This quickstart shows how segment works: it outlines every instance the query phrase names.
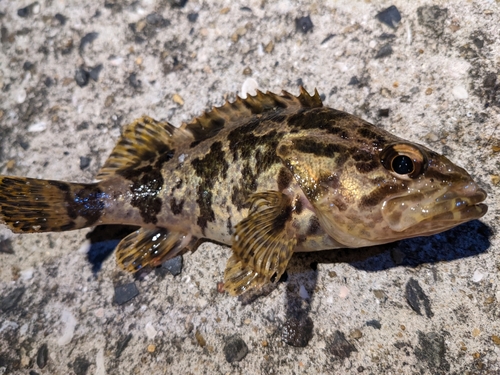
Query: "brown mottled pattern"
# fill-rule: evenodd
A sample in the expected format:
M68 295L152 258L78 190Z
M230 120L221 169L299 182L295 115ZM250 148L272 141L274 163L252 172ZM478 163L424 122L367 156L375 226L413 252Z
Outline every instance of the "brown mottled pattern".
M342 247L358 247L384 243L406 238L437 233L469 220L481 217L488 209L482 202L487 195L462 168L424 146L407 142L353 115L323 106L318 93L311 96L301 87L301 95L263 93L223 105L178 128L145 116L124 128L123 135L97 177L100 183L87 185L0 176L0 217L16 232L29 231L65 230L103 223L122 223L142 226L141 232L119 247L124 268L143 266L141 259L154 265L161 259L148 253L152 248L150 235L162 233L162 255L178 253L193 245L201 237L232 245L234 251L226 270L227 281L234 293L240 293L250 286L261 285L284 271L292 251L311 251ZM256 197L267 197L266 209L249 211ZM405 173L393 162L404 158ZM261 244L277 245L279 255ZM133 249L134 244L141 244L142 250Z

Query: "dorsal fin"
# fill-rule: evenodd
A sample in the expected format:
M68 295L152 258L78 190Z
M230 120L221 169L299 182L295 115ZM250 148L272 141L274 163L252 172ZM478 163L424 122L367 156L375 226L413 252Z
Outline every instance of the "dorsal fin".
M188 142L192 141L192 135L188 132L182 129L177 128L167 122L160 122L146 116L136 120L124 128L122 136L114 148L111 154L99 172L96 178L98 180L104 179L118 172L148 164L155 160L163 160L173 154L174 146L181 147Z
M222 129L228 126L234 126L238 125L241 119L248 119L253 115L258 115L277 108L287 108L291 107L314 108L323 106L321 99L316 89L312 96L300 85L300 93L297 97L285 91L280 95L269 92L265 93L257 90L257 94L253 96L249 95L245 100L238 96L234 102L227 102L220 107L215 107L211 110L196 118L192 122L183 124L180 128L190 131L193 135L196 141L201 141L214 136Z

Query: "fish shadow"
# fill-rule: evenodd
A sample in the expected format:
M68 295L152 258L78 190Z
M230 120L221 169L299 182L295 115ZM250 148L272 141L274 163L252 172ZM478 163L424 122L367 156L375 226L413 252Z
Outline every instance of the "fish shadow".
M90 242L90 247L87 254L87 259L92 266L92 272L96 275L100 270L104 261L109 258L120 241L129 234L138 229L139 227L123 225L104 225L100 226L97 226L85 236Z
M311 253L297 253L292 258L285 279L287 283L286 292L286 325L296 327L291 336L290 329L283 329L282 338L289 345L300 347L306 346L312 335L314 324L309 316L312 301L317 284L318 276L317 268L318 264L339 263L348 263L356 269L371 272L377 272L401 266L414 268L420 265L471 257L486 252L490 246L490 239L493 234L491 228L478 220L474 220L442 233L427 237L418 237L387 244L355 249L341 249L322 251Z

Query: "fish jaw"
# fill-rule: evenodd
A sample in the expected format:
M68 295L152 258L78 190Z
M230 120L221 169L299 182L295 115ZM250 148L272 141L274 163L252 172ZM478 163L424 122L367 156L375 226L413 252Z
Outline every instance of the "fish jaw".
M441 232L471 220L479 219L486 214L488 207L483 202L487 196L486 192L471 180L457 185L452 185L443 193L439 188L433 193L423 197L420 193L410 194L392 198L383 203L382 210L382 217L392 231L407 236L429 235Z

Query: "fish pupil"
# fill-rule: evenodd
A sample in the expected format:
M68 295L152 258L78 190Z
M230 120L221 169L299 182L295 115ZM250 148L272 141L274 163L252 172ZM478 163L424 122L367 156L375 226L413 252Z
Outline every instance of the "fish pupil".
M414 168L413 162L412 162L411 158L405 155L398 155L393 159L392 163L392 167L395 173L403 175L406 174L413 172Z

